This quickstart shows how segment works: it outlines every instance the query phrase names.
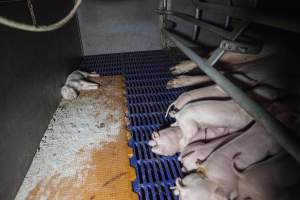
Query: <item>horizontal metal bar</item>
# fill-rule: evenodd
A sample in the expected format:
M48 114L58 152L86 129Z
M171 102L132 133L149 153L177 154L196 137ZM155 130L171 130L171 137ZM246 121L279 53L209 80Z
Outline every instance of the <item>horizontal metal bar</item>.
M187 14L175 11L169 10L162 10L158 9L154 11L157 12L155 13L166 15L171 15L177 17L186 21L190 23L195 24L199 26L204 29L206 29L219 35L223 37L224 38L231 40L232 38L233 33L224 29L220 28L216 26L203 21L204 20L196 19L192 16Z
M289 153L296 159L300 162L300 141L296 134L291 133L290 130L283 125L275 118L271 114L266 111L258 104L250 98L239 88L230 81L214 68L208 65L208 63L198 55L191 49L178 40L176 36L169 32L170 31L165 30L167 35L183 53L196 63L202 71L206 74L217 84L237 103L244 109L256 120L263 125L268 133L275 138L276 141Z
M199 0L193 0L193 3L200 9L205 10L209 10L218 14L228 15L233 17L251 22L253 22L270 26L286 30L300 33L300 24L299 19L285 17L283 16L276 16L269 13L265 12L255 9L247 8L243 8L231 6L227 6L216 4L210 3L206 3Z

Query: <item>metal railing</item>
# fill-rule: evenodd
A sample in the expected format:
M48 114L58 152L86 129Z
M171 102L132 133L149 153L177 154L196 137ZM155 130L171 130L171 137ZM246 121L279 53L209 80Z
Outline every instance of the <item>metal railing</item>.
M214 51L208 59L203 58L190 48L183 43L181 37L170 30L164 29L166 36L188 57L195 62L202 71L217 84L237 103L259 123L261 123L269 134L274 137L277 142L289 153L300 162L300 139L279 121L257 103L246 95L240 88L235 85L223 75L212 66L222 57L222 56L226 51L221 45ZM244 20L239 24L231 32L203 21L192 16L175 11L166 10L167 4L165 8L161 10L156 10L156 12L165 16L170 15L180 18L190 23L192 23L204 29L208 30L217 34L228 40L233 41L237 39L245 29L250 21ZM197 0L192 1L201 9L200 2ZM224 39L221 44L226 42ZM164 0L166 4L168 1ZM210 6L209 9L213 9ZM225 14L231 14L226 12Z

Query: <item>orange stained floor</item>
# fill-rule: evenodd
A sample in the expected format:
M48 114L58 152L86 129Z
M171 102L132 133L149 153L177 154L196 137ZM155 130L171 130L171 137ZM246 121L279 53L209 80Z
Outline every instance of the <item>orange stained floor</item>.
M27 197L27 200L35 200L42 199L46 196L48 200L121 200L134 200L139 198L132 191L132 186L131 182L135 179L134 171L129 165L130 148L128 146L128 141L129 133L127 132L124 114L126 110L124 92L124 82L122 76L107 76L93 79L95 81L100 83L101 85L99 90L95 91L81 92L80 96L84 96L86 95L98 98L104 99L103 103L112 108L111 110L120 109L123 115L116 117L109 113L104 124L114 123L117 120L121 121L123 127L120 132L116 140L116 141L103 144L101 148L97 149L97 148L90 151L90 159L86 161L88 166L83 169L84 171L73 177L69 177L59 178L59 174L53 176L44 181L40 181ZM88 153L83 150L77 153L78 159L80 160L82 154ZM95 111L95 117L101 115L100 111ZM85 174L84 178L81 174Z

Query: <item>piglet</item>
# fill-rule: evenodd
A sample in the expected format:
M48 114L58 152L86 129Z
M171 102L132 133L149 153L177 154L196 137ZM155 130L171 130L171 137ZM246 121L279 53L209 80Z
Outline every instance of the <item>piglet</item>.
M67 77L67 79L65 84L61 89L61 94L64 99L68 100L72 100L77 98L81 90L93 90L98 89L99 85L100 84L95 83L85 80L86 78L91 77L99 77L99 74L85 72L77 70L73 72Z
M181 161L184 167L181 169L185 172L188 172L197 169L197 164L200 163L204 162L209 155L214 151L237 136L242 133L241 132L238 132L228 135L218 138L206 143L199 141L194 142L185 147L181 152L179 157L179 161Z
M213 100L208 101L201 101L190 103L183 107L184 108L177 113L171 115L176 118L176 123L181 127L183 137L180 141L181 148L182 147L186 146L191 139L202 129L209 128L223 129L228 131L229 133L237 131L245 127L252 121L252 117L245 112L240 106L231 100L221 101Z
M182 93L172 104L171 103L167 110L166 115L167 116L171 108L172 109L174 107L179 110L183 108L183 106L190 102L194 100L199 100L207 98L215 98L228 97L228 96L219 86L216 85L205 87L197 89L196 89Z
M166 113L166 117L168 115L171 110L171 109L178 110L182 109L187 103L197 100L215 99L220 98L229 98L228 94L221 89L218 85L213 85L211 86L196 89L182 93L168 108ZM282 98L285 94L281 91L271 86L265 85L259 85L254 87L247 91L248 94L254 99L260 102L272 102L275 100Z
M150 140L148 144L151 148L152 152L161 155L167 156L171 156L175 154L180 151L180 149L179 142L182 137L182 133L180 128L178 127L171 127L158 131L156 131L152 133L152 140Z
M232 52L226 52L220 59L220 61L224 64L229 66L254 61L267 56L274 52L270 51L270 47L266 48L265 46L259 54L240 54ZM171 73L175 75L184 74L189 72L197 68L198 67L196 63L190 60L186 60L170 68ZM203 55L201 56L207 57L207 56L202 53ZM209 52L208 55L211 55L212 52Z
M270 135L266 133L265 129L260 125L260 124L256 123L246 131L222 146L215 151L202 163L198 165L198 170L202 172L208 179L207 184L211 181L219 184L223 189L225 197L229 198L234 191L236 191L237 186L238 182L238 177L232 168L232 161L236 156L235 162L236 166L240 169L244 169L255 163L264 159L269 156L279 153L282 149L277 143Z
M210 181L204 176L200 173L192 173L182 178L184 179L178 178L176 180L176 186L172 187L174 194L178 196L180 200L226 200L224 197L224 192L220 186L216 183ZM201 186L205 186L206 187L201 187Z
M271 200L278 199L278 197L283 196L288 192L290 188L299 184L300 184L300 174L298 173L300 170L300 164L286 153L281 153L272 157L259 163L255 164L241 172L235 165L234 160L233 161L233 169L239 178L237 193L236 191L237 198L233 199L242 200L248 199L259 200ZM234 197L234 195L231 196Z
M185 75L181 75L167 82L167 86L166 87L167 89L183 87L191 86L195 85L212 83L212 81L208 76L204 75L189 76ZM258 83L257 82L256 80L249 77L241 72L235 72L231 73L226 73L223 75L233 81L238 83L242 83L244 85L250 86L254 86ZM224 73L223 71L220 71L220 73Z
M181 129L177 126L171 126L171 127L161 130L153 132L151 136L153 138L148 143L151 148L152 152L161 155L167 156L171 156L177 153L182 151L182 148L179 143L182 138L182 133ZM228 130L224 129L216 129L210 128L212 129L203 129L198 131L200 132L190 139L188 143L192 143L196 141L197 141L198 144L202 143L203 144L209 140L228 134Z

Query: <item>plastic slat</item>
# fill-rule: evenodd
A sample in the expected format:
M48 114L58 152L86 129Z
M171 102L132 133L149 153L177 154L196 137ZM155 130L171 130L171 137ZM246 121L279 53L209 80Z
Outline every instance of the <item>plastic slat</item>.
M80 69L88 71L95 71L101 75L121 75L125 76L126 95L128 110L128 117L130 121L128 128L132 135L128 145L133 149L133 157L130 158L130 163L136 170L136 179L133 183L133 191L137 193L140 200L179 200L173 194L170 187L175 185L175 179L181 175L181 165L176 156L167 157L154 154L148 145L148 141L151 140L151 135L154 131L159 130L161 126L173 123L173 119L164 117L167 108L185 89L182 88L169 90L165 88L167 82L173 78L169 71L169 67L174 64L164 50L156 50L155 51L133 52L113 54L85 56L81 62ZM176 58L179 62L183 57L177 56Z

